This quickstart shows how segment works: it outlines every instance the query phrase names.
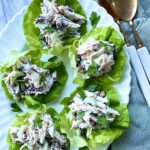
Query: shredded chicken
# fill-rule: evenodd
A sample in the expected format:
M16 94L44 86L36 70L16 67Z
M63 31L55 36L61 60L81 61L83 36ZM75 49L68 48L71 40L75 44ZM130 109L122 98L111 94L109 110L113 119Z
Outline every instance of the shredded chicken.
M113 55L114 45L109 43L105 41L99 41L92 39L94 38L89 38L89 39L78 47L77 52L78 56L77 61L77 65L78 71L82 72L83 73L88 73L89 76L98 76L102 75L110 71L111 71L112 67L114 64L114 57ZM89 72L91 72L91 70L93 70L95 71L89 74Z
M80 98L82 97L78 94L75 95L73 99L73 101L69 106L70 112L72 115L72 129L80 129L80 133L82 136L82 131L86 131L85 133L88 138L87 131L87 130L92 129L90 130L98 129L107 128L109 124L109 123L113 122L116 116L120 114L115 110L109 107L108 103L109 101L104 92L97 91L95 92L91 92L84 90L85 98Z
M20 150L26 147L30 150L66 150L68 149L67 142L64 136L59 133L59 132L55 130L55 127L52 119L50 115L46 114L43 114L41 117L41 122L42 126L40 127L36 124L35 120L36 118L36 114L35 114L31 116L28 121L30 123L27 125L23 125L19 127L13 127L10 129L10 133L11 137L14 142L18 142L22 145L21 146Z
M21 61L15 62L17 63L13 66L13 70L5 73L3 80L5 83L9 91L13 96L15 100L18 100L26 95L33 94L36 96L40 94L46 94L51 88L54 83L57 79L56 71L55 73L54 71L51 75L49 70L41 68L34 64L30 63L30 61L26 58L24 57Z
M73 9L71 7L67 6L59 6L57 5L55 0L51 1L51 2L48 0L43 0L43 4L42 2L41 7L42 12L40 16L38 16L35 20L35 26L39 28L41 33L40 37L43 39L43 47L46 48L50 48L53 43L54 38L56 40L57 38L57 42L62 42L65 37L65 33L66 35L69 31L69 35L72 37L80 36L80 33L79 35L78 31L81 26L81 24L85 23L85 17L75 13ZM57 36L56 34L57 32Z

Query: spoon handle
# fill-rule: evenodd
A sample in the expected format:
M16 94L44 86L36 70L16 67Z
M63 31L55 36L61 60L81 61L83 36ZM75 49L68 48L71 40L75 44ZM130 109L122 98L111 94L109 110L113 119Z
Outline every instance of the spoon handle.
M130 55L130 59L134 70L135 70L138 81L144 96L146 100L149 107L150 109L150 85L149 83L146 75L142 65L137 51L135 47L133 46L128 46L130 47L125 47L125 49L128 53Z
M146 47L144 47L137 49L137 51L138 53L142 64L146 74L149 81L150 83L150 55Z
M137 44L138 45L138 49L139 48L143 47L143 45L141 40L136 30L132 20L128 22L130 23L129 24L132 30L134 36Z
M118 25L120 30L124 37L125 43L128 45L126 46L130 46L131 45L127 36L126 35L125 31L122 27L119 20L115 19L115 20Z

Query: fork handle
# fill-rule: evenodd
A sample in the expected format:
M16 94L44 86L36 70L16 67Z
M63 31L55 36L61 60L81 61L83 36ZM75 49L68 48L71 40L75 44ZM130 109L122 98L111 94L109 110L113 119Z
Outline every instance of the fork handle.
M130 47L126 47L126 49L130 56L131 62L136 74L140 86L144 96L146 100L149 107L150 109L150 85L148 81L147 77L145 73L142 65L137 51L135 47L133 46L128 46Z
M142 64L146 74L149 81L150 83L150 55L146 47L141 47L143 48L140 48L137 50Z
M132 20L128 22L130 23L129 24L132 30L134 36L137 44L138 45L138 49L139 48L143 47L143 45L141 40L136 30Z

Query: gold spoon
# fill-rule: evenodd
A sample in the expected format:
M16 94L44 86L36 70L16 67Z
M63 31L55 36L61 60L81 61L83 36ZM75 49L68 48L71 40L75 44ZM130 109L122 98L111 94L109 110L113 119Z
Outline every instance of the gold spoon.
M148 51L146 47L144 47L138 34L136 30L135 29L132 19L134 18L137 8L137 6L138 0L106 0L110 5L112 9L118 18L122 20L127 21L131 27L133 33L138 46L138 47L137 51L139 56L144 69L149 80L150 83L150 56Z
M113 16L115 20L118 24L122 33L124 36L127 46L125 46L125 50L127 51L130 56L132 65L136 73L141 89L143 92L145 98L150 108L150 83L149 85L150 77L150 56L146 47L143 47L142 43L134 27L132 20L136 12L137 6L137 0L99 0L101 5ZM135 50L137 49L133 46L132 47L125 33L120 24L120 20L123 20L121 19L128 21L132 28L133 32L136 37L137 42L139 49Z
M125 42L127 45L128 46L132 45L131 44L128 39L128 38L125 33L125 32L121 26L120 22L120 18L115 14L108 2L105 1L107 0L99 0L100 5L104 7L107 11L110 15L111 13L111 15L115 20L116 22L119 26L120 30L122 33L124 37Z
M117 14L117 15L120 19L128 22L131 28L133 33L138 46L138 48L144 47L143 46L143 45L139 36L136 30L135 29L132 19L134 18L137 8L137 0L107 0L107 3L108 1L110 5L115 14Z

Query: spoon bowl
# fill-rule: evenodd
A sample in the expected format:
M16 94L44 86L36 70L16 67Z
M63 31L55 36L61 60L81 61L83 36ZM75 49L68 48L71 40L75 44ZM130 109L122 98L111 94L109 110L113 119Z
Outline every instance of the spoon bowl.
M109 3L113 10L116 15L117 13L117 16L121 19L126 21L130 21L134 18L137 8L137 0L108 0L110 1Z
M99 0L100 2L100 4L106 8L108 12L112 15L120 27L121 27L120 25L120 21L123 20L128 22L131 28L137 44L138 48L144 47L143 46L142 42L134 26L132 19L134 18L137 8L137 6L138 0ZM124 34L125 40L126 42L130 44L126 36L125 37L125 33L122 29L122 33Z

